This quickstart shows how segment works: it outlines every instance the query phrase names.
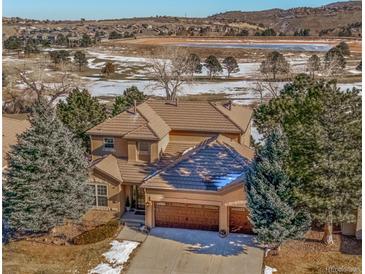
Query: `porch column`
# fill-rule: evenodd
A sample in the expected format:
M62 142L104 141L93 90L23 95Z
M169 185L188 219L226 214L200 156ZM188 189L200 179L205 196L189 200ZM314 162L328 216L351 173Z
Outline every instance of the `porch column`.
M150 228L154 227L154 204L150 199L149 195L147 194L145 194L145 225Z
M222 204L219 208L219 230L225 230L228 234L229 232L228 213L228 207L224 204Z

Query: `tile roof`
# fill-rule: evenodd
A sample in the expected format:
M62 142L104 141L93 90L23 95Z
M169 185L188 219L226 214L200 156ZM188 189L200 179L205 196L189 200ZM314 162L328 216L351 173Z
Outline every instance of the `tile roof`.
M112 118L110 118L87 131L88 134L95 135L105 135L122 136L148 123L138 112L136 113L128 110L121 113Z
M213 103L211 104L224 115L233 123L238 127L244 132L246 131L251 119L253 113L253 109L251 108L238 105L231 104L230 106L225 106L220 103Z
M145 103L144 103L137 106L137 110L144 118L144 119L148 121L148 126L159 139L160 139L170 132L170 128L166 123L149 105Z
M141 183L145 177L155 170L153 166L145 162L133 162L129 161L126 159L122 158L118 158L118 165L120 173L123 179L123 182L134 183Z
M168 103L163 100L150 99L145 102L174 130L182 130L199 131L223 133L241 133L242 130L227 117L227 115L223 115L213 104L207 101L179 101L177 105L173 103ZM246 107L238 106L239 108L243 109Z
M240 133L245 132L251 120L252 114L252 109L244 106L232 105L230 109L219 103L213 103L205 101L179 101L178 104L168 103L164 100L147 99L147 101L137 106L135 114L132 108L88 130L88 134L93 135L101 135L124 136L130 139L140 139L159 140L172 130L196 131L205 132L228 133Z
M110 154L103 159L99 159L93 163L92 168L96 169L106 174L107 174L116 180L120 182L123 182L123 180L120 173L118 165L118 160L114 155Z
M242 181L247 171L248 165L254 155L253 151L249 148L243 145L233 142L229 138L219 135L203 142L194 148L188 151L175 161L146 178L142 186L146 188L179 189L208 190L217 191L234 182Z

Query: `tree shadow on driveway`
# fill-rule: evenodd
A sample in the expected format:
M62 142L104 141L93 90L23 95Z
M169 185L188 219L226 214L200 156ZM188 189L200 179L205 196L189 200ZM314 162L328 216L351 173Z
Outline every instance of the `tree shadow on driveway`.
M252 235L230 233L226 238L220 238L217 232L174 228L164 228L156 227L151 230L150 235L161 238L176 241L188 245L186 250L198 254L205 254L225 256L233 256L241 254L247 254L247 247L254 247L258 248L254 243Z

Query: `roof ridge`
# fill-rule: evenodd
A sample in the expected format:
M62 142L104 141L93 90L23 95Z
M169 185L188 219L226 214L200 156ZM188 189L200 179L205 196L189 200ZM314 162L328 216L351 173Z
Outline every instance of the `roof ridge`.
M218 136L214 136L210 138L205 140L193 147L184 154L181 155L181 156L171 163L157 170L153 173L146 177L145 177L143 181L146 181L167 170L175 166L181 162L185 160L194 153L195 153L200 150L206 146L210 143L214 142L216 140Z
M235 149L228 144L223 141L222 141L218 138L217 137L217 142L221 144L224 148L225 150L229 152L232 157L238 162L242 164L244 164L244 160L241 159L244 158L248 160L249 162L249 159L248 159L242 155L240 155L237 151L236 154L233 150ZM222 136L221 134L220 136Z
M220 110L213 102L209 102L213 107L227 119L242 132L242 130L239 125L235 122L227 115Z
M156 134L148 125L148 123L141 125L134 129L126 133L124 136L126 136L126 137L130 134L142 128L143 127L147 126L152 132L156 138L159 138Z
M163 120L163 118L154 111L152 107L147 104L147 102L149 99L148 100L144 102L141 104L136 107L138 108L136 108L140 115L147 121L147 125L148 127L158 139L159 137L157 133L150 125L151 122L150 121L146 116L147 115L143 115L143 114L138 107L144 104L150 108L154 113L157 116L169 127L165 120Z

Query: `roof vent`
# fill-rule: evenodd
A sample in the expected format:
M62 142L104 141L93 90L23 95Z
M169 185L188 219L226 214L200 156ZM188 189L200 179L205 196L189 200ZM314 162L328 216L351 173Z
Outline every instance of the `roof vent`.
M231 110L232 106L232 100L230 100L225 104L223 105L226 109Z

